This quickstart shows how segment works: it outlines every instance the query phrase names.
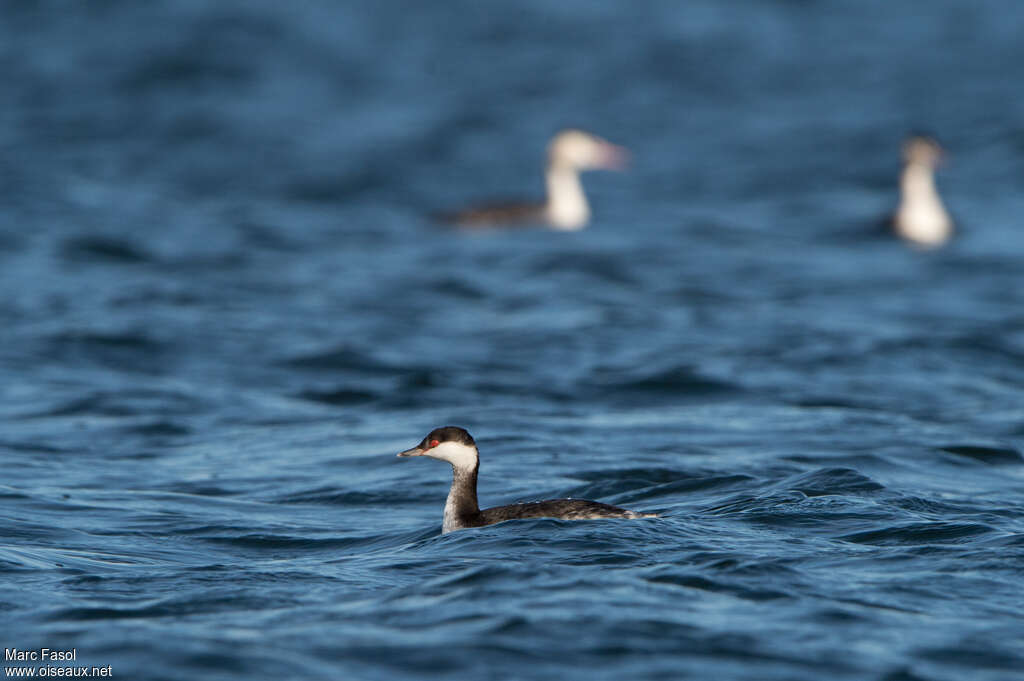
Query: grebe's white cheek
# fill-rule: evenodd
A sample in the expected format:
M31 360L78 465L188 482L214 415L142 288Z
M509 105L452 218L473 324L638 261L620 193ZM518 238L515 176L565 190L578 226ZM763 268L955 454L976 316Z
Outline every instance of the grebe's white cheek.
M449 441L427 450L426 455L436 459L449 462L456 468L463 469L470 469L476 467L478 460L477 448L460 443Z

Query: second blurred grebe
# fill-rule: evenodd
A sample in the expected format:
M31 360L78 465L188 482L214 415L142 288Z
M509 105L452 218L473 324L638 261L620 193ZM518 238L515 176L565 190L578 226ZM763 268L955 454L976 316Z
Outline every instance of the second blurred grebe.
M448 218L459 226L471 228L491 227L517 223L545 224L557 230L579 230L586 226L590 216L590 208L579 177L581 171L600 169L620 170L624 167L628 158L626 150L591 134L576 130L564 130L554 137L548 148L548 162L545 175L547 192L546 202L540 203L510 203L470 208L456 213Z
M942 149L934 139L916 135L905 142L903 150L905 163L900 180L900 204L893 218L893 226L898 235L916 245L928 248L940 246L952 236L953 222L937 191L934 175L935 169L942 157Z

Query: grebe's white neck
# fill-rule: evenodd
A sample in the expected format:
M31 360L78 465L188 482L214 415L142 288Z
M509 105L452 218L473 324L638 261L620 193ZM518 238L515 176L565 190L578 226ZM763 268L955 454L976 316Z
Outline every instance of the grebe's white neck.
M478 516L480 511L478 503L477 492L478 464L470 468L462 468L453 464L453 480L444 506L442 533L447 533L465 526L466 520Z
M927 247L938 246L948 240L952 233L953 226L951 218L945 208L936 188L933 164L925 162L912 160L906 164L901 177L901 200L896 216L896 229L901 236L917 244Z
M547 219L554 228L562 230L580 230L587 224L590 216L590 208L583 190L578 170L570 164L554 161L548 165L546 173L547 201L545 209Z

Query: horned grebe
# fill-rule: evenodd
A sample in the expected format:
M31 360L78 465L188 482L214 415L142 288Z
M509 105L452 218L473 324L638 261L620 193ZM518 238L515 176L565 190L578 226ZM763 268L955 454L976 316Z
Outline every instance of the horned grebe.
M546 177L547 198L544 203L513 203L472 208L455 213L448 218L460 226L473 228L490 227L511 223L546 224L557 230L579 230L586 226L590 216L590 209L579 178L579 171L599 169L618 170L624 167L628 158L627 150L580 130L565 130L556 135L549 144Z
M903 151L905 163L900 182L901 197L899 207L893 218L893 226L898 235L916 245L927 248L939 247L949 239L953 231L953 223L937 191L933 172L943 156L943 150L934 139L922 136L912 136L904 144Z
M442 532L446 533L464 528L485 526L507 520L545 517L574 520L611 518L630 519L659 517L655 514L639 513L599 502L573 499L557 499L509 505L480 510L477 498L477 480L479 465L478 451L472 436L462 427L449 426L435 429L413 448L399 453L398 457L426 456L448 462L452 465L453 479L444 510Z

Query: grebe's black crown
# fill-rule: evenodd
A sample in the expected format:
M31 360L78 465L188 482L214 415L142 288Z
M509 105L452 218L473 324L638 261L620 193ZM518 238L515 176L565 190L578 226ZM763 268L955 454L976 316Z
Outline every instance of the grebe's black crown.
M421 444L426 446L431 441L435 440L441 443L452 441L469 446L476 447L475 442L472 437L465 429L455 426L447 426L435 429L428 434Z

